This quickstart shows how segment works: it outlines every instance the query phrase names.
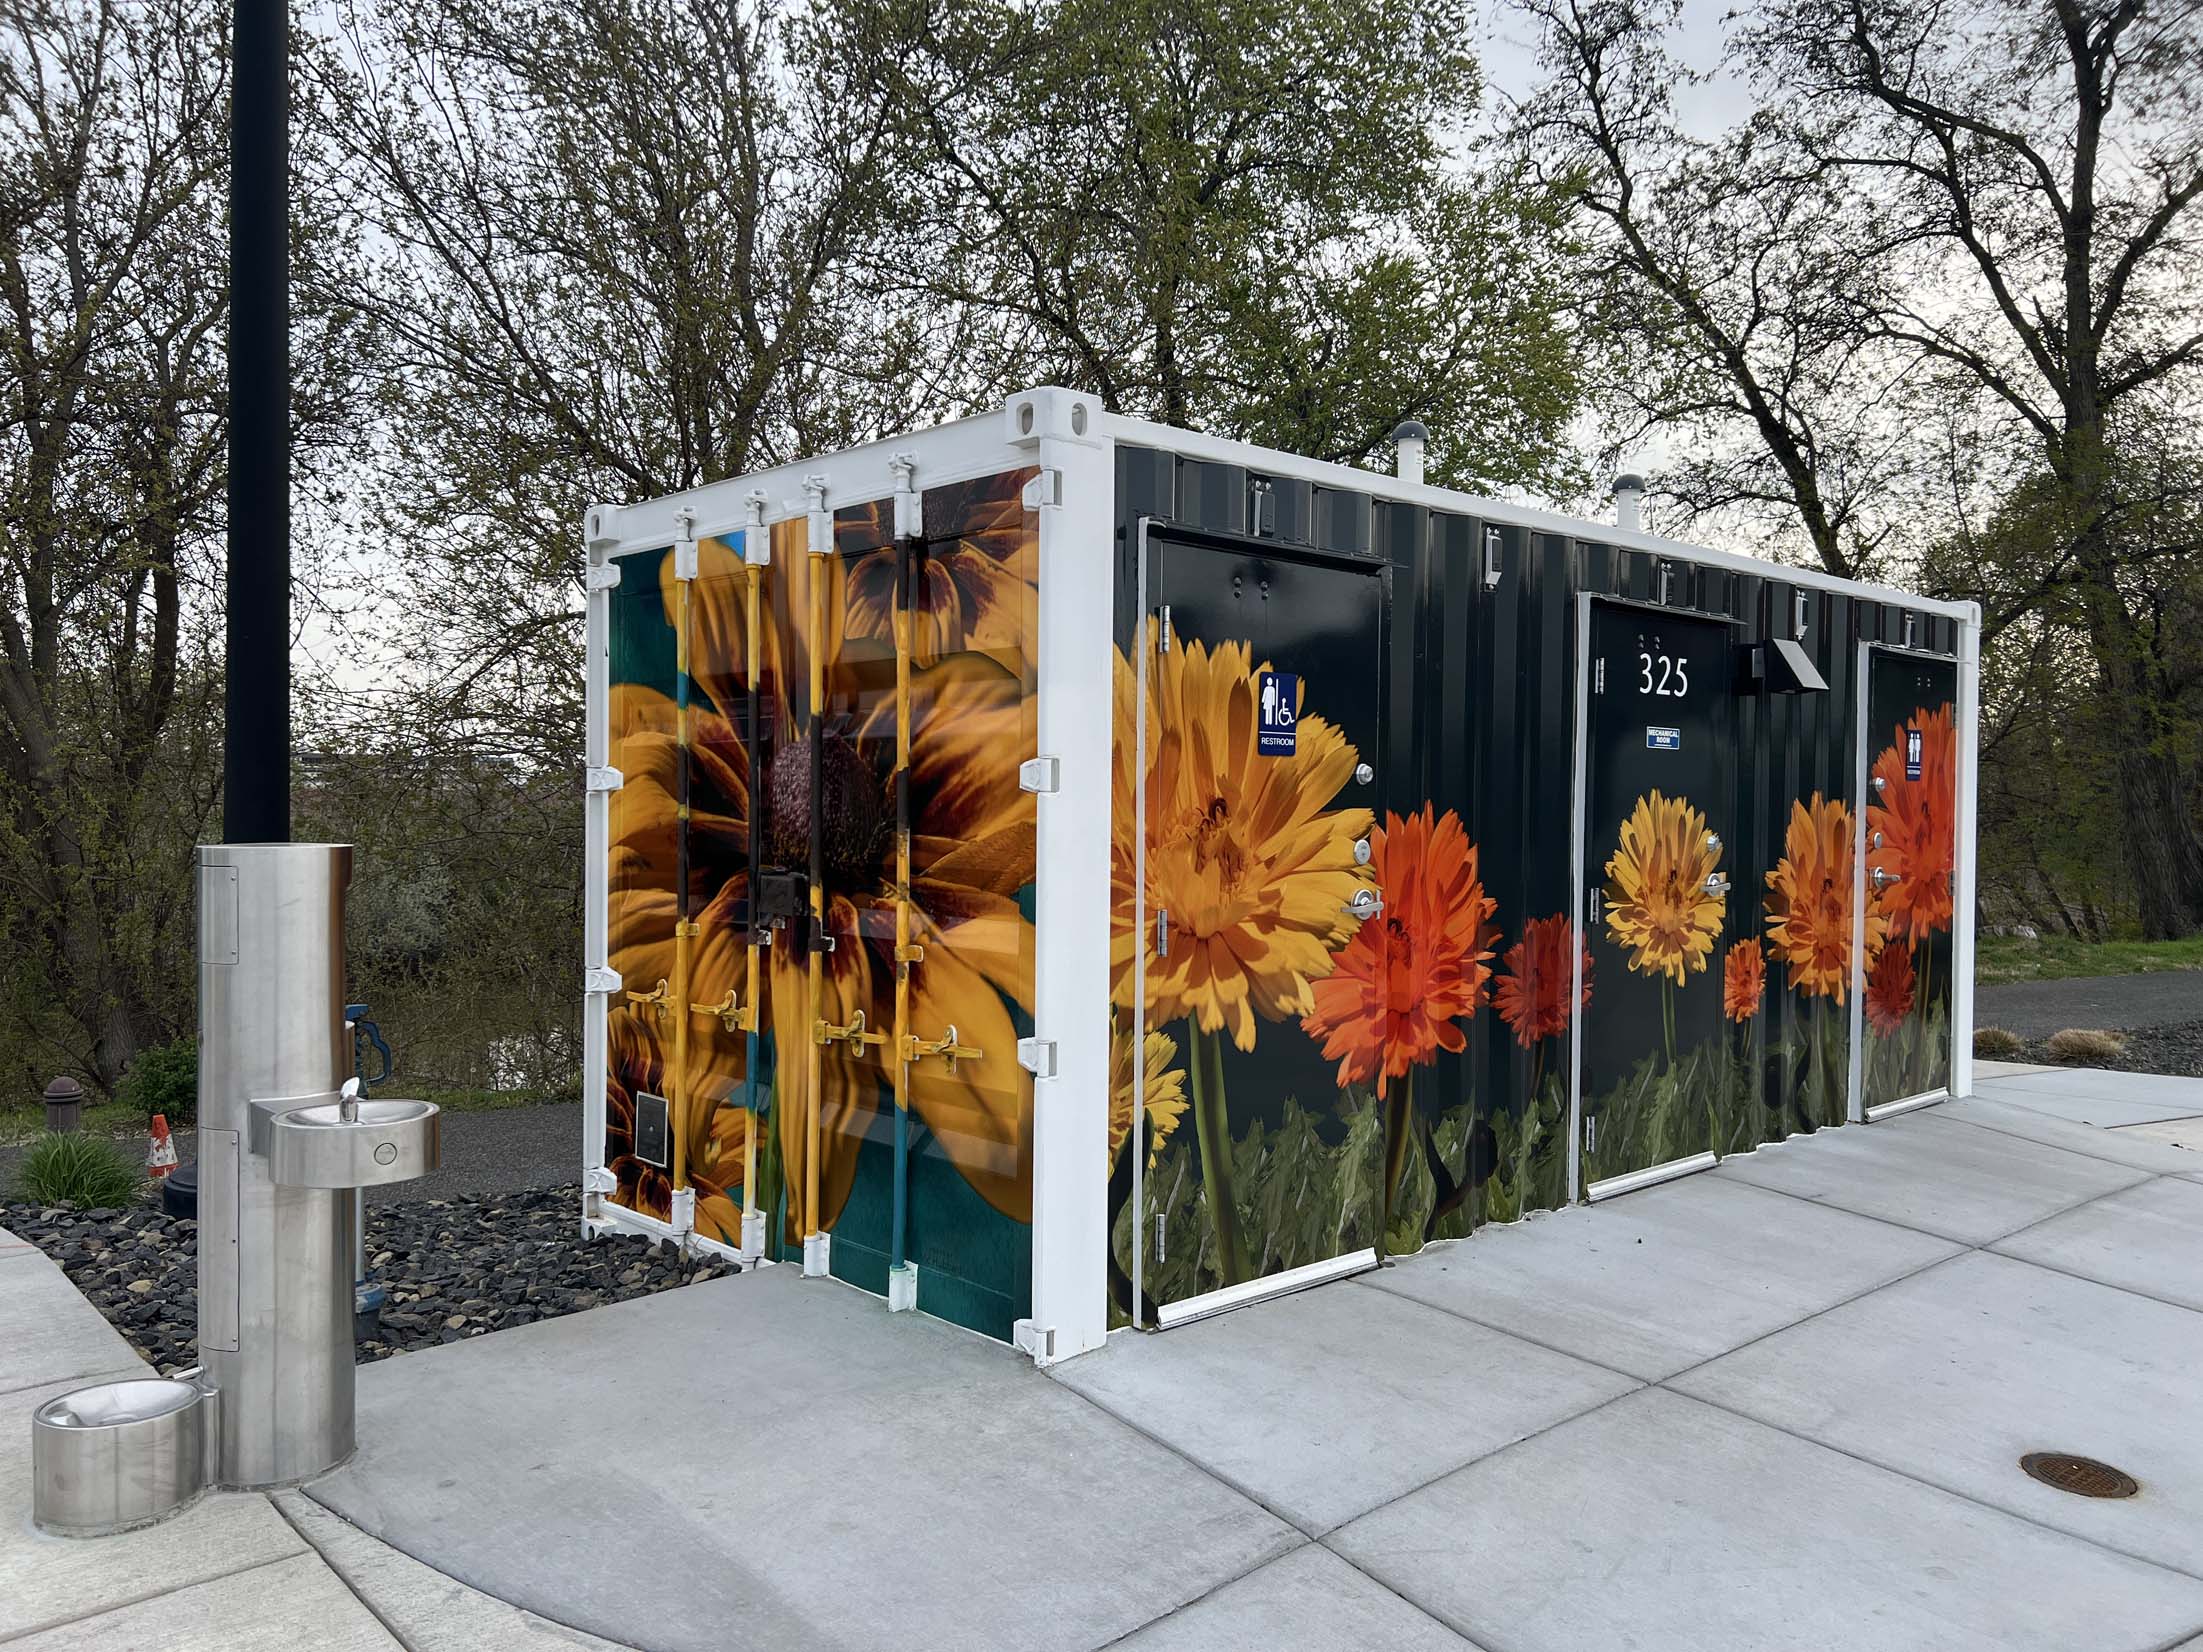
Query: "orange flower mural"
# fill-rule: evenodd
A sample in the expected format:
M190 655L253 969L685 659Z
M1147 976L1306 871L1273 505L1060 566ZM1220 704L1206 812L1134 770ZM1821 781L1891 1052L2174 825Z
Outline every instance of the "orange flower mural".
M1896 1032L1914 1007L1916 992L1916 974L1911 950L1908 946L1892 944L1884 948L1867 975L1864 1009L1865 1018L1876 1035L1886 1038Z
M1705 970L1723 921L1726 897L1707 888L1716 871L1721 851L1703 813L1681 798L1669 798L1656 790L1638 800L1620 831L1618 847L1606 864L1606 922L1610 937L1631 954L1627 962L1633 972L1661 975L1681 986L1688 973Z
M1254 688L1261 669L1245 643L1187 641L1149 657L1146 801L1148 815L1147 910L1167 909L1174 934L1168 956L1149 956L1145 978L1150 1024L1190 1017L1201 1033L1227 1032L1241 1051L1254 1048L1257 1021L1304 1017L1313 1009L1312 983L1332 973L1334 949L1355 931L1346 904L1371 878L1354 860L1354 844L1371 829L1368 809L1330 807L1353 773L1358 754L1333 725L1313 714L1299 718L1294 756L1259 756ZM1132 1007L1134 952L1147 940L1136 917L1133 748L1137 696L1132 666L1120 654L1115 671L1116 719L1112 864L1112 1002Z
M1765 960L1761 942L1755 936L1733 943L1726 952L1723 969L1723 1010L1729 1020L1743 1022L1756 1016L1762 1006L1765 980Z
M1915 780L1906 779L1907 724L1897 725L1894 741L1877 756L1871 774L1880 788L1867 805L1867 832L1882 834L1880 847L1872 851L1871 860L1896 880L1870 891L1870 904L1885 918L1891 939L1914 940L1949 928L1953 918L1957 752L1952 707L1948 703L1914 717L1909 725L1921 735L1920 776Z
M1765 877L1770 892L1765 901L1769 947L1775 959L1786 967L1790 989L1845 1003L1852 961L1852 903L1854 887L1854 818L1846 805L1815 792L1809 801L1794 802L1785 837L1785 854ZM1866 942L1870 955L1882 947L1887 921L1870 907L1866 915Z
M1579 1005L1587 1005L1591 997L1591 954L1578 942L1572 925L1564 914L1527 921L1520 938L1505 954L1493 994L1496 1010L1523 1049L1531 1048L1537 1040L1565 1033L1571 1021L1572 951L1581 954L1582 986Z
M785 1172L789 1238L831 1228L848 1197L871 1114L888 1103L889 1051L843 1040L821 1050L819 1211L805 1210L807 1056L817 1021L886 1033L894 1026L894 697L871 691L884 649L853 586L893 563L866 511L837 518L844 556L810 557L802 520L775 525L773 565L766 579L761 697L773 758L763 824L767 865L807 867L812 830L810 739L797 697L807 695L811 584L824 580L826 703L820 727L827 935L821 1003L808 1003L808 958L786 928L766 950L760 1028L774 1043L777 1128ZM1035 750L1037 701L1017 648L948 653L911 675L912 942L924 950L910 968L912 1032L930 1040L950 1029L979 1056L913 1064L910 1103L957 1171L998 1212L1031 1221L1031 1083L1015 1060L1018 1017L1031 1014L1035 933L1017 898L1034 877L1034 798L1018 787L1017 758ZM689 1005L721 1005L746 990L747 837L753 800L748 746L726 713L744 702L747 570L736 548L706 539L689 593L692 695L687 850L693 921ZM654 688L626 682L612 688L612 762L626 777L612 812L610 962L638 990L673 976L679 757L672 701ZM710 1132L740 1131L746 1035L701 1012L688 1023L690 1171L705 1231L715 1161L739 1189L741 1144L713 1162ZM1016 502L1025 473L1010 472L955 491L970 525L954 546L1032 581L1038 559L1034 525ZM973 644L1002 614L967 594L950 617L945 593L934 598L935 636ZM675 612L671 557L660 575L668 617Z
M1438 1051L1460 1052L1467 1040L1459 1021L1473 1014L1486 996L1495 931L1488 921L1497 909L1480 880L1477 855L1456 812L1437 817L1428 803L1420 813L1403 818L1392 813L1372 837L1372 868L1386 893L1387 907L1378 921L1364 923L1338 955L1335 971L1312 985L1312 1010L1301 1020L1305 1032L1324 1039L1322 1055L1337 1062L1341 1084L1376 1081L1378 1096L1386 1095L1388 1081L1434 1059ZM1560 997L1567 998L1564 970Z

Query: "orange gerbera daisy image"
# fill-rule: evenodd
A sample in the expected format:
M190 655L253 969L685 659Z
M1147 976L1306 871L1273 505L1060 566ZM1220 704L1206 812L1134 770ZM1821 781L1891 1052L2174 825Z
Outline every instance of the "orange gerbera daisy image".
M1757 1015L1764 1001L1765 963L1762 945L1755 936L1733 943L1725 954L1723 970L1723 1007L1725 1015L1732 1021L1743 1022Z
M1538 1040L1565 1032L1571 1021L1572 950L1580 955L1582 974L1580 1005L1587 1005L1591 996L1591 958L1564 914L1526 921L1521 937L1502 957L1502 971L1493 988L1494 1007L1521 1047L1528 1049Z
M1467 1040L1459 1021L1473 1014L1486 997L1495 931L1488 921L1497 909L1480 880L1477 852L1455 811L1438 817L1430 804L1405 819L1392 813L1372 837L1372 867L1387 897L1382 918L1363 924L1338 956L1336 970L1312 985L1313 1007L1301 1023L1309 1035L1323 1038L1323 1056L1338 1061L1341 1084L1377 1080L1378 1095L1385 1095L1388 1081L1434 1059L1438 1051L1460 1052Z
M1706 816L1682 798L1669 798L1657 790L1639 798L1620 830L1618 847L1606 863L1606 922L1610 938L1631 953L1626 963L1633 972L1662 975L1681 985L1689 972L1705 970L1725 911L1725 896L1710 889L1720 856L1718 840L1708 829Z
M1870 863L1894 877L1870 895L1873 906L1886 917L1890 938L1911 940L1949 928L1952 921L1957 753L1952 707L1947 703L1932 711L1922 712L1895 729L1893 742L1876 757L1871 774L1877 790L1866 806L1869 842L1879 833L1880 845L1870 849ZM1906 745L1913 732L1920 737L1919 779L1907 779Z
M1785 854L1765 877L1770 892L1765 903L1770 951L1786 968L1791 989L1845 1003L1851 968L1854 849L1854 819L1848 807L1815 791L1810 800L1794 802L1785 835ZM1866 915L1866 942L1870 952L1880 949L1887 925L1881 914L1870 907Z
M1237 1049L1253 1049L1258 1019L1282 1020L1310 1013L1312 984L1332 972L1334 952L1356 929L1347 904L1371 879L1353 852L1373 821L1367 808L1330 806L1355 773L1357 751L1326 718L1305 713L1298 718L1296 754L1274 758L1258 754L1255 692L1261 670L1245 642L1181 639L1171 650L1151 652L1148 664L1146 909L1167 911L1171 934L1167 955L1150 948L1145 975L1149 1024L1190 1018L1202 1034L1228 1031ZM1149 939L1136 915L1135 682L1131 665L1117 658L1112 873L1112 1001L1132 1008L1134 952Z
M1916 976L1911 947L1892 943L1884 948L1867 975L1864 1009L1865 1018L1875 1034L1885 1038L1895 1033L1915 1006Z

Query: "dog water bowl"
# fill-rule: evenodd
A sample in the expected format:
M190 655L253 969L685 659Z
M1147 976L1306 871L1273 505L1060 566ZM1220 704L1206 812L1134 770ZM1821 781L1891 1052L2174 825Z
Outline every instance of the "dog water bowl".
M146 1378L106 1383L74 1391L42 1404L33 1415L33 1517L39 1529L60 1536L93 1537L125 1531L166 1518L195 1500L204 1489L214 1396L192 1381L179 1378Z

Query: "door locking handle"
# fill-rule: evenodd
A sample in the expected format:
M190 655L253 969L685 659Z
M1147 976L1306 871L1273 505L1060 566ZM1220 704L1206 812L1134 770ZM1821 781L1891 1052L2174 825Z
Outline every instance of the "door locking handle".
M654 989L647 993L629 990L625 996L638 1008L652 1009L662 1021L669 1013L673 1005L668 980L661 978Z
M825 1045L844 1040L860 1047L883 1045L889 1036L884 1032L866 1030L866 1013L860 1009L853 1013L852 1020L845 1026L835 1026L820 1018L814 1024L814 1035L817 1043Z
M954 1077L959 1060L982 1060L984 1053L980 1048L961 1045L956 1027L952 1022L939 1040L926 1040L907 1034L903 1041L901 1055L907 1063L933 1056L945 1057L949 1074Z
M1705 892L1714 895L1725 895L1731 887L1729 880L1725 874L1715 872L1706 877L1703 886Z
M1365 921L1383 911L1383 898L1375 891L1364 887L1356 892L1342 910Z
M692 1005L691 1010L694 1014L718 1018L728 1032L756 1030L754 1011L738 1006L735 990L731 986L720 1002L710 1006Z

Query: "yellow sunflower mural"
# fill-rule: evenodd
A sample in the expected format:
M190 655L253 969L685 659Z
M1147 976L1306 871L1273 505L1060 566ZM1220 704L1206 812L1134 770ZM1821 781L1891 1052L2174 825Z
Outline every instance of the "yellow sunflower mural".
M1143 1105L1146 1113L1147 1166L1151 1169L1186 1111L1185 1073L1174 1066L1178 1054L1176 1042L1163 1032L1149 1031L1143 1041ZM1131 1129L1134 1112L1133 1042L1129 1026L1121 1025L1113 1029L1111 1045L1109 1139L1108 1162L1114 1168Z
M765 950L759 1025L774 1047L773 1109L787 1188L786 1239L831 1229L849 1195L870 1117L890 1101L893 1053L884 1042L837 1039L820 1049L818 1210L805 1209L809 1053L820 1024L884 1035L894 1027L896 864L892 775L896 742L891 610L894 551L880 548L885 511L869 508L837 516L837 556L811 557L802 520L777 524L764 585L760 691L770 768L765 798L754 800L749 749L735 723L747 686L745 599L751 576L736 547L704 540L689 595L692 702L687 758L689 911L691 915L688 1138L707 1137L689 1157L702 1232L734 1240L740 1222L705 1221L710 1141L734 1122L737 1175L746 1035L708 1009L736 1002L746 989L749 814L760 805L766 867L808 868L812 835L811 750L817 741L826 910L821 1002L809 1002L809 958L791 924ZM966 1182L1005 1217L1031 1221L1031 1087L1014 1051L1033 999L1034 933L1018 897L1034 876L1034 797L1018 787L1017 762L1036 747L1035 687L1019 640L1037 575L1037 530L1018 502L1025 471L927 494L928 525L944 529L943 554L919 559L913 632L933 638L933 654L910 675L911 1033L978 1053L912 1063L909 1105ZM658 689L629 683L613 686L613 763L627 777L613 811L610 961L634 990L674 976L680 761L672 703ZM823 580L825 703L808 714L812 581ZM660 573L667 615L677 612L671 558ZM936 561L964 571L934 578Z
M1704 814L1682 798L1669 798L1656 789L1638 799L1621 828L1617 848L1606 864L1605 919L1610 939L1629 952L1627 968L1681 985L1689 973L1705 971L1724 920L1726 902L1716 877L1721 851Z
M1189 1017L1201 1033L1228 1032L1237 1049L1253 1049L1258 1019L1294 1020L1313 1011L1312 983L1332 972L1334 951L1355 932L1347 904L1372 878L1354 859L1354 845L1374 823L1368 808L1331 806L1354 772L1358 754L1333 725L1315 714L1301 717L1294 756L1258 756L1255 684L1261 670L1246 643L1187 640L1149 660L1146 801L1148 815L1147 910L1167 910L1173 936L1168 954L1147 959L1146 990L1151 1024ZM1133 668L1120 653L1116 660L1112 892L1112 1003L1132 1008L1134 951L1143 939L1136 919L1133 731L1137 700Z

